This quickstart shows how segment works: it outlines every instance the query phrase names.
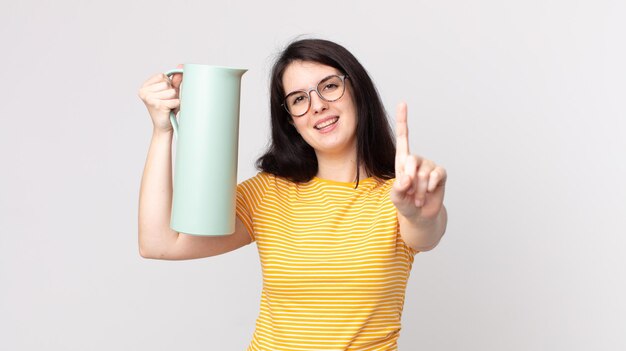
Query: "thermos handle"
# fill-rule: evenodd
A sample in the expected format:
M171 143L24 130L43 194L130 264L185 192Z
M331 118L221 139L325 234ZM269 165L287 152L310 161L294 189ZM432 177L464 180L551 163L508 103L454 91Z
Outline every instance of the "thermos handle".
M173 111L170 111L170 119L174 132L175 137L178 139L178 123L176 119L176 117ZM178 69L173 69L168 71L165 73L170 79L173 74L179 73L183 74L183 69L181 68L176 68Z

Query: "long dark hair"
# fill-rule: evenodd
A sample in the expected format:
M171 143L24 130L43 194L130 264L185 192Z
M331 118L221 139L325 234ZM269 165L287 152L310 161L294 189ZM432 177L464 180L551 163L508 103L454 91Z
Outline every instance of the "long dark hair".
M349 77L357 112L357 157L356 164L357 170L356 181L358 186L360 166L363 164L368 176L375 176L382 179L390 179L395 177L395 147L393 135L382 103L374 84L364 68L352 54L342 46L330 41L318 39L306 39L293 42L283 51L273 66L270 87L271 130L272 136L268 150L256 162L257 169L298 182L306 182L312 179L318 172L317 158L313 148L307 144L290 122L292 117L281 105L285 94L282 80L283 74L288 65L294 61L302 61L315 62L336 68Z

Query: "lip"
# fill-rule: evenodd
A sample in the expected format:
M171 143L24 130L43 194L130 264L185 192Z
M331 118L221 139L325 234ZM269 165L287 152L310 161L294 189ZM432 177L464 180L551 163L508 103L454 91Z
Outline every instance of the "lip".
M335 116L330 116L319 120L315 123L313 127L317 130L316 126L320 125L320 124L332 119L339 118L339 116L333 115Z

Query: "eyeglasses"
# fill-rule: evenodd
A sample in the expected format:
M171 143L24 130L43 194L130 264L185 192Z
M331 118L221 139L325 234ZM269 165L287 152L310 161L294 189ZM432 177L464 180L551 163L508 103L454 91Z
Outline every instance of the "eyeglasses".
M285 98L283 104L282 104L291 116L296 117L302 116L309 111L311 103L310 92L315 91L321 99L328 102L332 102L341 98L345 91L345 79L350 77L346 75L332 75L323 79L314 87L304 90L300 90L289 93Z

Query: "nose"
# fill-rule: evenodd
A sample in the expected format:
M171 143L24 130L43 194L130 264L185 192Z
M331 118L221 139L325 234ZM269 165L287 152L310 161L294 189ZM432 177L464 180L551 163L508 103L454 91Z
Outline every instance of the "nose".
M311 104L310 109L316 114L321 112L327 109L328 108L327 104L328 103L324 100L318 95L316 91L312 90L311 92L310 90L310 102Z

